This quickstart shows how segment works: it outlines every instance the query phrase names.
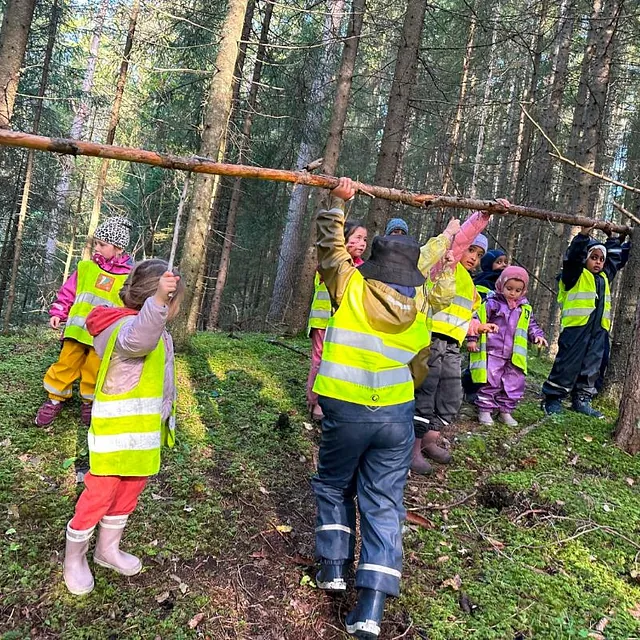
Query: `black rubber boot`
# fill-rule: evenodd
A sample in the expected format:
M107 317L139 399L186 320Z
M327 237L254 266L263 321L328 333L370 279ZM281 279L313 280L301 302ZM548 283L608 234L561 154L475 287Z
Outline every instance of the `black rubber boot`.
M376 590L363 588L359 590L358 600L355 609L346 616L345 622L347 633L361 639L376 640L380 633L380 626L383 616L386 597L386 593Z
M346 578L348 573L349 564L332 564L322 563L321 567L316 576L316 583L319 589L334 593L345 593L347 586Z

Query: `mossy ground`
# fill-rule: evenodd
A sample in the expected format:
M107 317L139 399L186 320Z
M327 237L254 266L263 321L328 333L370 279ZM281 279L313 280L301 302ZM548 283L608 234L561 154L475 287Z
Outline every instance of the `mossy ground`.
M86 430L78 423L78 402L71 402L50 429L35 428L32 417L43 398L41 376L58 353L50 333L32 332L0 339L0 632L3 638L265 638L343 638L341 619L353 602L353 595L335 601L315 589L312 580L314 501L309 485L320 433L306 422L304 392L308 359L256 335L199 334L179 360L179 437L177 446L164 454L162 472L151 480L127 529L124 547L142 556L145 568L141 575L127 579L96 566L96 590L84 599L67 594L60 576L65 527L82 486L75 475L87 467ZM455 462L428 479L410 478L406 494L407 509L426 518L426 527L410 523L405 538L406 569L402 596L388 605L382 637L495 640L584 638L604 627L602 638L621 640L640 638L640 461L618 450L610 441L612 422L582 418L570 412L557 419L544 419L533 395L518 409L519 428L483 427L467 418L446 436L451 440ZM537 386L547 364L534 360L531 387ZM299 338L286 344L306 352L307 342Z

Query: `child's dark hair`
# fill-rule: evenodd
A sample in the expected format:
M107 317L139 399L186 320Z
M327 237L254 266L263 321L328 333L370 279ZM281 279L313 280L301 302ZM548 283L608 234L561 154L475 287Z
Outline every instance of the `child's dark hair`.
M139 263L133 268L119 293L121 299L126 307L136 310L140 310L147 299L155 294L160 278L168 269L168 264L165 260L157 259L148 259ZM169 304L170 309L177 307L181 302L184 295L184 285L182 279L178 279L177 288ZM174 268L171 273L180 276L179 272Z
M361 228L366 228L363 222L358 220L347 219L344 224L344 232L345 242L347 242L352 234L354 233L356 229Z

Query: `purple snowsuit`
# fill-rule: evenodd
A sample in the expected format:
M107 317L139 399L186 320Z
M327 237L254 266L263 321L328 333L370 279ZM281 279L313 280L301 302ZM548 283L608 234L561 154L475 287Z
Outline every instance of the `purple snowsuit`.
M523 396L525 389L525 373L511 362L515 333L521 313L521 306L529 303L525 297L521 298L514 309L510 309L506 300L502 294L496 293L487 297L485 304L487 315L487 322L496 324L499 328L498 333L487 334L487 382L479 389L475 403L480 411L489 411L498 410L505 413L512 413ZM543 337L544 333L537 324L532 312L528 330L528 338L531 343L538 337ZM469 341L478 339L469 336Z

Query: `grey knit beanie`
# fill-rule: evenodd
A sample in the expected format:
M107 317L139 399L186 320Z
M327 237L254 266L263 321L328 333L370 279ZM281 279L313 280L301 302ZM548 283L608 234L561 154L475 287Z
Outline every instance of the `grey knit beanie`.
M107 219L101 224L97 228L93 236L95 240L111 244L121 249L126 249L130 241L130 231L132 227L131 222L125 218L120 216L115 216Z

